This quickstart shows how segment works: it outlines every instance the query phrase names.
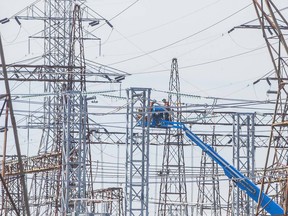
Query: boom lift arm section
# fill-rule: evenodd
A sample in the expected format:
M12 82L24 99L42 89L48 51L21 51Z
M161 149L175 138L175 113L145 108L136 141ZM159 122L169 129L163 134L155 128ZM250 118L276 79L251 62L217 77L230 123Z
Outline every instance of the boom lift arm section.
M151 127L168 128L178 128L183 130L188 138L194 143L202 149L208 155L219 165L223 168L225 175L234 182L237 187L246 192L249 197L251 197L257 203L259 198L261 200L260 204L267 212L273 216L277 216L284 215L284 209L276 203L268 196L265 193L261 192L257 185L256 185L239 171L235 167L230 164L215 151L211 146L204 142L196 135L187 128L183 123L179 122L175 122L164 120L160 120L157 125L151 125ZM156 123L155 122L152 117L152 124Z

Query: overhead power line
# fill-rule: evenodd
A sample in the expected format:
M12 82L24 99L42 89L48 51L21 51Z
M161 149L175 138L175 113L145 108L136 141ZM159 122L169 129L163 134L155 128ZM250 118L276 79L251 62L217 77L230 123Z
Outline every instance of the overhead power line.
M214 23L197 32L187 36L179 40L173 42L169 44L159 48L153 50L147 53L146 53L136 56L126 59L112 63L109 65L114 65L122 63L133 60L140 58L145 56L162 50L174 45L191 38L205 31L206 31L211 28L225 21L230 18L239 13L247 8L252 5L252 3L244 7L239 10L238 10L230 15Z
M266 46L262 46L262 47L255 48L255 49L243 52L233 55L228 56L213 60L209 61L201 62L196 64L190 65L179 67L179 69L184 69L196 67L210 64L226 60L241 56L257 51L262 49L266 48ZM147 74L152 73L169 72L166 70L153 70L155 71L138 72L137 74L137 72L132 75L134 75Z

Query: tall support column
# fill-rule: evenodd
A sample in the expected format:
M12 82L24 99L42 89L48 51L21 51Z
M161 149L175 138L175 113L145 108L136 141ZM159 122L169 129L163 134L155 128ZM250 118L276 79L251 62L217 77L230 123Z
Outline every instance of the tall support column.
M126 145L127 145L126 152L126 174L125 197L125 216L148 216L148 206L149 174L149 125L151 114L150 99L151 89L143 88L131 88L127 90L128 100L127 110Z
M188 215L187 193L185 171L185 165L183 143L183 138L184 134L182 133L181 129L167 129L165 138L161 176L160 194L158 212L159 216L175 215L179 215L183 216ZM177 58L173 58L171 66L171 71L169 84L169 88L168 103L173 110L174 115L172 121L176 121L180 122L183 120L181 110L180 84Z
M61 79L63 82L45 82L44 87L44 91L52 94L44 98L44 130L42 136L39 151L39 155L50 153L60 153L62 160L59 164L60 169L45 172L45 173L34 174L32 182L33 182L30 192L35 195L34 206L34 214L41 215L67 215L73 213L79 214L85 212L86 208L83 200L88 196L86 189L88 185L86 166L87 162L88 118L87 107L87 102L85 94L86 88L86 78L82 22L82 12L81 7L71 0L57 1L46 0L44 14L48 17L60 17L59 21L55 24L54 19L49 19L45 22L44 35L44 44L45 52L44 65L51 66L45 69L49 79ZM63 66L58 68L53 68L53 64ZM46 208L42 208L43 204Z
M255 165L255 146L254 142L255 138L255 128L254 124L255 114L243 113L236 113L233 117L234 124L233 125L233 165L246 176L250 179L255 181L254 171ZM254 215L255 206L255 202L246 194L237 187L233 188L232 207L232 215L244 216L249 215Z
M74 0L45 0L44 3L43 17L50 17L57 18L60 20L48 19L44 21L43 37L44 43L44 65L48 66L45 70L48 79L61 79L63 82L44 82L44 92L52 94L44 98L44 118L43 122L44 128L41 139L38 154L43 155L49 153L58 153L62 156L59 164L62 169L48 171L44 173L33 174L33 183L30 191L32 198L34 194L33 204L33 210L35 215L65 215L72 212L72 205L68 204L71 194L70 187L67 188L68 192L64 192L63 183L66 187L74 179L68 179L67 175L71 175L70 164L69 160L77 155L69 157L69 149L76 151L76 146L78 141L74 140L74 137L80 135L81 131L71 131L70 128L73 124L80 124L80 122L71 122L74 113L73 109L74 105L71 103L76 101L76 96L72 95L74 90L78 95L83 83L73 84L73 81L81 76L82 69L76 69L72 65L78 66L79 61L84 56L80 55L76 58L75 50L82 46L75 46L75 41L82 43L82 38L78 35L75 37L76 28L80 28L78 20L75 22L77 16L77 12L73 14L74 9ZM58 68L53 68L54 65L63 66ZM76 102L75 107L79 105L80 101ZM31 15L31 20L35 16ZM72 69L67 69L68 65ZM68 113L70 109L71 114Z
M79 67L79 69L69 71L67 84L66 82L63 87L64 92L62 93L63 113L63 132L62 139L63 137L62 152L62 178L61 212L65 215L72 212L76 214L86 213L86 200L87 196L86 189L87 181L86 177L87 173L86 169L87 157L87 152L88 124L87 102L85 94L86 88L85 82L84 53L84 49L82 41L78 39L83 37L81 21L81 13L79 5L75 5L73 12L73 20L71 28L71 42L69 53L69 66L74 67ZM74 81L76 80L84 81L77 85ZM76 46L79 46L79 50L75 50Z
M86 127L87 117L85 99L79 92L66 92L63 97L64 103L63 115L64 119L63 124L63 135L62 158L62 188L61 211L63 215L74 212L75 214L86 213L86 205L85 201L86 195L86 160L87 150L86 135L87 137Z

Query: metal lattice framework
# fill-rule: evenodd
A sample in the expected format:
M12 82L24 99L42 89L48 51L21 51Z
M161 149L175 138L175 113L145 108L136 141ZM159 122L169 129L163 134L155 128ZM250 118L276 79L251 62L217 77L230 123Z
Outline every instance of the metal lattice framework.
M77 66L81 69L68 71L68 80L62 88L63 114L63 126L62 161L62 181L61 185L62 189L61 200L61 212L65 214L66 213L74 212L77 214L86 213L86 204L83 199L87 198L87 194L86 187L91 184L87 178L87 155L89 136L87 105L86 97L81 93L86 91L85 72L85 63L83 41L79 40L79 38L83 38L80 5L75 5L73 12L73 19L70 39L71 37L72 40L70 45L68 66L73 67ZM73 81L78 80L83 81L78 84ZM71 202L74 202L72 207Z
M253 0L258 19L262 30L263 36L266 42L268 49L274 68L277 81L277 96L274 116L272 121L272 125L269 145L266 159L265 170L262 180L261 190L265 192L277 202L283 206L285 215L288 213L288 200L287 191L288 187L287 180L288 147L287 138L288 134L287 125L288 127L287 118L288 104L287 77L288 77L287 70L288 44L287 46L286 38L288 23L285 17L272 0ZM265 211L258 206L256 215L263 214Z
M127 119L126 142L127 147L126 152L126 175L125 198L125 215L140 216L148 216L149 211L148 207L149 181L149 147L150 143L149 138L150 129L149 124L151 116L150 97L151 89L141 88L131 88L127 90L128 99L127 112Z
M118 216L122 216L124 215L123 208L123 190L124 189L116 187L118 188L109 188L99 189L94 191L96 202L96 208L100 214L105 215Z
M209 157L207 155L203 150L202 152L200 168L200 174L197 180L198 189L197 206L197 215L222 215L219 182L219 172L218 174L219 169L218 165ZM213 126L212 136L207 135L202 137L204 142L209 144L214 147L216 145L215 126Z
M207 112L191 110L192 111L185 110L188 120L193 126L193 128L202 139L207 141L207 143L215 143L214 147L222 149L223 147L232 149L232 142L229 141L233 138L233 127L235 123L235 117L238 114L234 112ZM49 179L49 171L53 169L58 169L61 164L59 162L60 156L53 154L47 155L28 157L30 158L23 158L24 168L24 173L37 173L36 176L40 176L41 172L46 172L46 178ZM266 114L255 114L255 146L258 148L266 148L267 146L269 136L262 133L263 129L265 131L270 128L272 116L271 112ZM101 143L115 145L115 143L124 147L126 140L125 132L114 131L112 130L108 133L103 130L95 132L96 141L90 144L96 145ZM150 132L150 145L159 145L159 147L164 145L165 130L155 131ZM6 175L14 176L19 174L18 164L17 160L10 160L6 162L5 171ZM207 213L209 207L214 210L215 205L212 201L214 200L213 195L214 191L212 185L206 185L206 187L211 189L209 196L207 193L207 198L212 198L210 205L207 202ZM203 176L202 183L209 179L212 184L212 171L209 162L208 163L209 167L206 167L206 176ZM227 208L225 201L221 202L222 211ZM257 179L262 176L262 172L257 170ZM219 173L213 178L217 178L223 174L220 169ZM32 196L30 202L35 202L37 197ZM191 148L191 144L185 144L183 148ZM50 198L49 193L44 191L42 191L47 197L47 199ZM198 124L203 131L197 131ZM220 195L225 196L222 192L220 186ZM215 130L211 130L211 126L215 128ZM189 120L193 118L193 123ZM231 203L228 207L231 209ZM229 130L231 133L226 134ZM223 131L223 127L227 129ZM215 175L217 170L214 170ZM218 198L216 195L215 200Z
M56 69L56 74L49 72L49 66L47 73L49 78L62 79L64 82L45 82L44 91L57 93L57 95L45 97L44 105L45 125L53 125L48 130L44 130L39 151L39 155L45 155L49 154L60 155L61 161L61 169L58 169L34 174L33 179L38 184L32 184L30 192L39 196L36 200L35 210L36 214L56 214L60 213L65 215L72 212L81 213L85 213L86 207L80 200L86 197L86 159L87 145L86 143L88 131L87 123L88 119L87 114L86 98L81 94L86 90L85 77L85 68L82 25L81 22L81 13L80 6L74 5L72 1L63 1L61 2L46 2L45 13L50 12L52 17L61 17L65 15L70 18L60 20L57 27L52 19L46 22L44 30L45 52L44 65L59 65L67 67L67 69L60 68ZM41 202L45 203L49 203L50 207L43 212L41 208ZM51 181L59 182L54 185ZM41 194L46 194L45 198ZM76 80L82 82L73 82ZM79 201L72 200L79 199Z
M44 40L44 53L40 59L41 63L37 65L24 64L7 66L8 77L9 81L27 81L44 82L44 90L45 94L43 108L43 116L36 119L38 127L43 131L37 156L24 158L24 173L33 175L29 177L30 190L29 195L32 215L66 215L72 213L87 213L86 198L93 198L92 187L87 165L91 164L87 159L87 154L89 139L88 116L86 94L86 88L87 78L93 78L93 83L99 82L104 83L118 82L126 77L121 72L111 68L103 72L101 68L105 67L86 63L84 53L84 40L100 40L96 36L90 33L82 26L82 22L98 22L102 20L85 5L84 1L64 0L46 0L41 2L37 1L13 17L21 25L20 20L33 20L43 22L43 30L30 37ZM13 160L6 160L3 165L6 176L5 180L11 190L11 194L15 194L20 206L23 199L18 180L20 175L17 162ZM6 215L13 214L11 206L4 202L2 206L6 206ZM4 79L1 71L0 80ZM44 5L44 10L40 9Z
M183 140L184 135L180 129L166 129L166 135L164 144L163 161L162 163L160 193L160 201L158 209L158 215L164 216L169 215L188 215L187 194L185 171L184 149L183 148L184 141ZM169 92L172 92L168 96L168 105L174 108L174 116L173 121L177 122L181 122L183 120L181 110L180 84L178 66L177 60L175 57L172 61L169 85Z
M254 173L255 169L255 124L254 126L255 114L253 113L238 113L234 116L233 133L233 165L246 176L253 181L255 181L255 177ZM255 206L255 202L246 194L237 187L233 189L232 194L232 215L237 215L241 216L250 215L254 215Z
M85 93L85 79L86 67L84 59L83 40L81 21L95 21L94 18L83 18L81 9L71 0L58 1L46 0L44 11L35 6L30 6L27 11L27 15L16 16L20 19L30 19L44 21L44 29L40 34L32 37L44 39L45 48L43 64L33 66L29 65L8 65L10 80L19 81L44 81L45 92L54 94L45 97L44 107L45 111L43 122L43 133L38 156L23 158L24 172L33 175L30 191L30 201L32 214L39 215L65 215L73 212L77 214L86 212L86 203L81 201L94 193L90 186L86 171L86 164L87 145L89 141L88 118ZM286 88L287 80L287 57L288 51L284 32L288 27L287 21L271 0L253 0L256 10L276 73L278 84L277 101L273 121L269 113L266 122L255 116L254 126L273 124L264 176L261 178L262 190L266 192L284 207L286 214L288 209L287 188L287 92ZM130 122L126 141L125 135L118 132L99 133L104 143L124 143L130 147L127 153L127 166L129 173L127 177L125 210L126 214L140 215L147 215L148 209L148 203L149 143L154 142L161 145L158 140L160 133L154 134L149 138L149 129L143 125L139 127L139 114L142 115L142 124L145 120L144 116L150 119L149 110L150 91L148 96L143 97L138 95L149 90L134 88L130 95L133 103L128 109L128 117ZM182 132L169 130L165 139L160 198L159 215L176 214L187 215L187 194L185 180L184 145ZM246 124L246 118L240 118L236 123L232 121L234 113L216 113L217 119L210 123L190 120L190 123L208 125L216 124L220 126L235 126L234 135L228 135L210 131L199 134L204 140L217 146L233 146L234 148L233 160L239 162L239 169L246 169L247 173L251 172L253 164L252 146L247 144L253 142L258 147L267 147L267 136L256 134L253 139L248 133L250 124ZM17 161L12 160L5 163L5 181L15 199L20 201L16 204L21 212L23 209L23 195L20 190L19 171ZM169 90L177 93L169 95L169 102L176 112L175 119L182 121L180 114L184 112L180 107L180 85L179 80L170 78ZM240 207L250 205L250 201L246 197L239 202L239 193L234 191L237 195L233 200L238 199L237 203L233 203L234 209L243 210L241 214L247 214L248 210ZM4 192L2 206L6 215L12 215L11 205L7 200L7 196ZM207 113L191 111L191 118L202 119L207 118ZM245 152L247 158L241 157L239 149L227 142L230 138L235 138L234 143ZM218 205L219 196L211 193L212 208ZM171 72L178 72L177 60L173 59ZM210 165L214 173L213 164L203 158L203 165ZM257 208L257 214L264 214L263 209ZM141 161L132 156L142 154ZM97 72L92 75L106 77L102 74ZM216 186L212 191L217 193L217 179ZM144 108L142 111L137 111L136 107ZM172 160L177 162L174 167ZM0 80L4 80L1 73ZM136 181L140 178L142 183ZM204 177L203 182L208 179ZM243 127L247 127L244 132Z
M233 137L232 130L234 122L233 120L234 118L233 116L237 114L237 112L218 112L208 113L204 111L187 110L183 110L182 113L186 115L186 116L183 122L186 124L199 125L202 127L205 132L197 132L197 135L203 138L206 136L213 137L216 139L215 146L223 147L224 146L228 147L232 147L232 145L229 141ZM265 128L266 129L270 127L273 113L267 113L259 114L255 113L255 147L260 148L266 148L269 137L265 134L261 133L261 129ZM96 144L102 143L109 144L113 144L115 143L124 145L126 142L126 136L125 132L111 131L108 133L104 130L100 130L95 133L98 141L93 143ZM163 143L159 142L159 136L165 136L165 131L161 130L162 131L150 131L150 143L154 145L163 145ZM218 131L216 130L214 131L209 128L214 125L216 129L223 126L231 129L231 134L227 134L226 132ZM213 121L207 121L207 119L213 119Z

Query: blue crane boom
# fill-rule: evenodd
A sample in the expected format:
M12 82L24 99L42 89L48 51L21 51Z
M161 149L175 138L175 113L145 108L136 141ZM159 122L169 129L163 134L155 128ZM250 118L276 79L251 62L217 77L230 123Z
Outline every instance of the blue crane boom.
M165 108L158 106L154 106L152 109L152 118L149 124L150 127L165 128L177 128L183 130L188 138L194 143L198 146L214 161L223 168L225 175L235 183L237 187L246 192L246 194L250 197L257 203L260 199L260 204L262 208L264 208L267 212L273 216L277 216L284 215L284 211L282 207L275 202L267 195L265 193L261 192L257 185L254 183L233 166L230 164L213 149L209 144L205 143L196 135L186 127L184 123L170 121L167 114L167 110Z

